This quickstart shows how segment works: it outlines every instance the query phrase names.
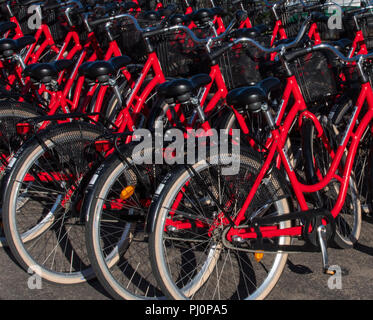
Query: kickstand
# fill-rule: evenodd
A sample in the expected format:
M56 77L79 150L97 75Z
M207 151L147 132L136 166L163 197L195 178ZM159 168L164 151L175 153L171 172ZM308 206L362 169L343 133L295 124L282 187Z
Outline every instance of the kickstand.
M319 242L321 250L322 255L323 271L326 274L330 275L334 275L335 273L334 271L330 270L329 269L328 257L327 248L327 244L326 231L327 233L326 226L324 225L320 225L317 230Z

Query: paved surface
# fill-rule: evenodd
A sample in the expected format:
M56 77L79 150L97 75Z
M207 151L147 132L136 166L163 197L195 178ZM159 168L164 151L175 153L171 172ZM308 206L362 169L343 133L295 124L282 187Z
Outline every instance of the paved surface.
M342 290L329 290L328 285L329 277L321 273L321 254L294 254L290 256L288 265L275 288L268 298L273 299L294 299L298 300L315 299L373 299L373 220L364 221L360 242L355 249L345 250L329 249L330 264L340 265L346 274L342 275ZM29 275L14 263L7 250L0 248L0 299L24 299L28 300L35 299L105 299L109 298L97 281L71 286L62 286L49 283L43 281L41 290L29 290L27 284Z

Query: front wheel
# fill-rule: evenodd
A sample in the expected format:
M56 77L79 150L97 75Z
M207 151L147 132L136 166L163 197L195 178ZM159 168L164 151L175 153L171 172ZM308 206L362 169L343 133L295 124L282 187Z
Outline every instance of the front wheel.
M353 169L348 184L348 189L343 206L335 219L336 225L336 233L334 239L335 245L340 248L351 248L358 240L360 236L362 220L361 207L360 199L354 172ZM305 120L304 131L304 143L303 147L304 157L307 168L306 173L309 183L314 184L327 174L333 160L331 151L326 149L324 143L317 135L315 127L311 121ZM326 187L319 192L321 204L325 208L331 211L334 207L339 196L341 184L337 179L332 179ZM322 122L329 144L330 150L337 150L339 144L337 140L339 133L337 126L328 118L324 116ZM341 161L340 165L335 174L342 176L345 167L347 151Z
M218 159L226 159L233 154L214 155L193 165L193 170L182 167L173 172L167 182L161 184L156 194L157 201L152 204L150 215L156 217L150 237L149 249L153 270L163 292L171 299L221 300L264 299L274 287L283 271L288 255L278 252L264 254L258 257L255 253L244 249L250 246L250 239L241 247L228 246L226 235L227 227L218 207L224 206L233 220L247 197L262 165L261 161L250 152L241 152L239 173L229 175L221 175L225 166ZM273 173L266 183L262 183L249 207L245 216L249 218L252 213L261 211L263 216L270 215L282 215L290 212L283 186L284 181L279 181L277 174ZM283 236L269 240L281 245L289 245L291 238ZM290 228L290 221L280 222L277 228Z

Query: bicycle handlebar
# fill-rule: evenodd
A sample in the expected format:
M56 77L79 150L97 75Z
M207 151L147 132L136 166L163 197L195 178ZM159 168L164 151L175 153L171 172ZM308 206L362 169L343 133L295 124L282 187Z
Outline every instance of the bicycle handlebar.
M337 49L331 45L329 44L324 43L318 45L306 48L303 48L304 52L299 52L302 50L299 50L298 56L302 55L313 52L320 51L329 51L333 53L341 60L345 62L357 62L361 60L365 60L371 58L373 58L373 51L367 54L359 54L350 58L346 56ZM292 59L296 58L297 56L293 56ZM296 51L295 54L297 53Z
M177 25L164 28L154 27L145 28L145 29L140 26L136 18L129 14L120 14L118 15L104 18L96 20L90 23L91 26L93 26L104 23L109 22L116 20L120 20L125 18L129 18L133 22L136 29L143 34L143 37L149 37L170 32L173 31L177 31L181 30L187 33L195 43L205 44L212 41L217 41L223 39L230 33L237 21L235 17L227 28L225 32L220 35L216 37L211 37L202 39L197 37L193 31L189 28L185 26L181 25Z
M301 28L297 36L293 41L286 44L281 44L273 48L268 48L264 47L258 42L251 38L244 37L237 39L233 41L221 48L209 54L212 60L213 60L234 46L240 43L247 42L253 45L263 52L268 53L268 54L285 50L297 46L303 38L312 20L312 16L309 16L303 23Z
M314 5L310 5L306 4L303 0L299 0L302 5L304 10L307 11L311 11L324 8L331 6L337 6L341 8L341 6L335 2L333 1L322 1L318 4Z

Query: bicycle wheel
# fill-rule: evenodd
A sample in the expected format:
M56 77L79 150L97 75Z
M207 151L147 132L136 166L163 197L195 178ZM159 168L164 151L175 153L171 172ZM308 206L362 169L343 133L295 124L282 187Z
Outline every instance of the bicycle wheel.
M221 218L216 201L228 211L231 218L235 217L242 205L263 163L251 152L241 152L239 174L220 176L221 170L225 167L214 154L193 166L194 172L182 167L173 172L168 180L161 184L156 194L157 200L151 205L150 216L156 217L150 236L149 250L154 273L163 292L171 299L263 299L268 295L277 282L286 264L287 254L278 252L263 255L260 259L255 260L255 253L245 250L252 240L245 241L242 245L233 246L225 236L228 227ZM289 212L289 207L285 195L283 179L279 178L278 173L275 169L266 183L262 183L247 212L247 219L252 214L261 210L263 216L270 215L281 215ZM271 240L280 244L289 245L291 238L284 236ZM279 223L278 228L286 228L290 226L290 221ZM222 154L219 159L226 159L233 154ZM216 199L211 198L212 193ZM197 174L200 179L196 179Z
M93 177L88 193L85 199L84 211L87 215L88 219L86 227L86 242L91 263L99 281L112 297L119 299L154 299L164 297L153 275L148 254L148 235L145 230L145 221L151 199L156 187L167 171L166 166L149 164L137 164L133 161L140 152L135 150L136 144L132 144L121 147L121 155L127 159L128 163L124 162L118 155L114 155L101 166ZM124 198L122 193L132 189L133 193ZM154 148L148 154L153 155ZM139 178L146 180L140 183Z
M361 212L361 207L359 195L354 172L352 170L349 182L349 186L344 204L338 215L335 219L336 225L336 232L334 240L335 244L341 248L350 248L356 243L360 236L362 219ZM309 161L308 166L308 170L306 170L307 180L313 184L318 182L320 178L326 175L332 162L332 158L330 153L325 147L322 140L317 136L313 123L309 121L305 121L303 134L304 138L303 150L309 154L303 158ZM337 179L332 179L328 185L324 189L319 192L323 207L329 210L333 209L339 195L340 183ZM334 123L327 117L323 115L322 124L332 150L336 150L339 145L337 138L340 132ZM341 161L340 166L336 174L342 175L346 159L345 155Z
M355 175L355 179L362 210L363 213L367 214L371 214L373 210L372 201L373 200L371 191L373 186L373 161L373 139L368 127L362 138L356 155L353 170ZM342 103L335 105L333 109L331 120L337 128L339 132L343 132L349 123L353 112L354 106L351 100L347 100Z
M18 134L16 125L23 119L33 118L42 115L42 111L27 104L5 100L0 102L0 158L1 162L0 167L0 185L6 168L16 151L18 150L25 140L33 132L30 132L26 135L22 136ZM6 244L5 236L2 228L1 215L0 218L0 247L5 246ZM1 198L0 202L2 202Z
M31 269L45 279L54 282L66 284L79 283L93 276L85 246L84 231L85 218L80 213L81 197L86 184L86 178L90 172L95 170L102 156L96 150L92 142L103 133L98 127L85 123L76 122L54 127L46 130L24 144L14 160L11 169L4 178L3 221L6 238L11 251L16 259L25 270ZM23 205L27 199L27 205Z

